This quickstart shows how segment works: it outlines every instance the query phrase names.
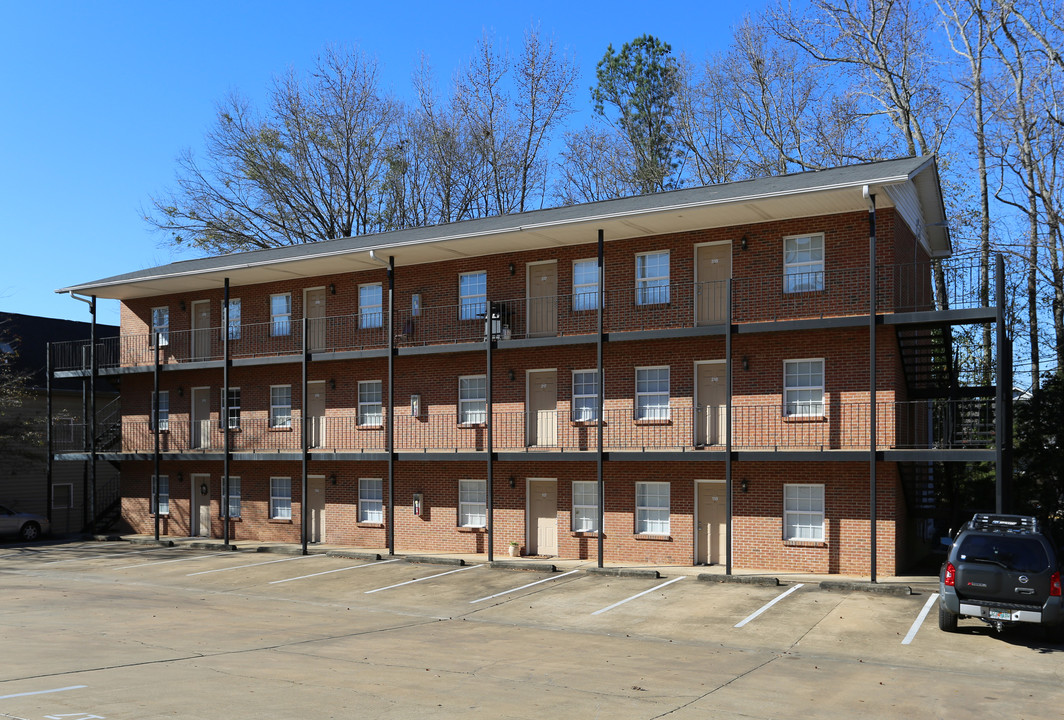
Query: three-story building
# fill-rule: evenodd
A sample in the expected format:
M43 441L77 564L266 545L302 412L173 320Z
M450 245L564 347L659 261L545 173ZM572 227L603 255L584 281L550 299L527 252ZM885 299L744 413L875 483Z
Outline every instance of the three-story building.
M944 462L1002 461L1005 408L1000 386L961 389L951 347L953 325L1001 323L1001 302L980 301L977 268L935 269L951 253L935 159L925 156L168 264L62 289L121 301L121 335L101 340L99 374L121 375L122 448L106 457L122 464L123 517L140 532L384 548L495 554L517 541L528 555L671 564L718 563L744 568L888 575L903 567L925 527L936 474ZM76 348L53 348L57 375L84 374L60 359L83 354Z

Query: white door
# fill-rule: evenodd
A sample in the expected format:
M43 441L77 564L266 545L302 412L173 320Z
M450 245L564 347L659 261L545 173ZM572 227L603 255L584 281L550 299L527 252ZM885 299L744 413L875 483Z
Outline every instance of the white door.
M204 360L210 358L211 354L210 309L210 300L192 302L192 360Z
M324 288L319 288L306 291L304 295L305 306L304 310L307 320L307 346L310 351L320 351L325 349L326 307L326 292Z
M529 544L527 554L553 556L558 554L557 489L557 482L552 480L529 480L528 487Z
M191 449L207 449L211 447L210 408L210 388L192 388L192 416L191 420L192 428Z
M193 536L211 538L211 511L210 488L210 474L191 474L192 510L191 516L193 525L191 529Z
M725 562L727 553L727 537L725 484L721 482L698 482L697 487L697 540L696 561L702 564L720 564Z
M724 323L727 317L727 281L731 276L731 244L716 244L696 247L696 270L697 274L696 291L696 324L701 325L708 325Z
M309 444L310 448L321 448L326 446L326 385L324 381L308 382L308 398Z
M557 373L554 369L543 371L533 371L528 374L528 446L553 447L557 445L558 422L557 413Z
M557 335L558 281L557 262L531 264L527 265L528 281L528 333L530 337L543 337Z
M724 363L701 363L696 366L697 388L697 396L695 437L697 445L716 445L726 443L726 367Z
M325 532L325 476L308 476L308 517L307 540L312 543L324 542Z

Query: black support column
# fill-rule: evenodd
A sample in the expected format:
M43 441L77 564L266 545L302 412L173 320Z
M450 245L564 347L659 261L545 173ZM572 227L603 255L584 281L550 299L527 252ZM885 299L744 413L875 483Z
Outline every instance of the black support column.
M388 387L387 406L388 420L386 428L386 449L388 456L388 510L386 530L389 556L395 554L394 510L395 504L395 447L394 442L395 424L394 359L395 355L394 330L394 256L389 256L387 275L388 285L388 308L387 341L388 352L387 383Z
M494 334L494 303L488 301L485 327L486 349L486 426L487 460L486 496L487 512L487 558L489 563L493 561L494 531L493 524L493 476L494 452L493 441L492 352L495 341Z
M229 411L229 393L230 346L229 342L230 330L230 284L228 276L224 281L222 316L223 369L223 383L221 407L223 438L223 453L222 504L223 532L224 544L228 546L230 542L230 479L231 441Z
M603 369L604 333L604 231L599 229L597 239L597 337L596 346L597 442L597 493L598 499L597 538L597 567L602 568L604 564L604 500L604 450L603 446L604 436L604 373Z
M308 490L308 464L309 454L308 419L307 415L308 407L307 397L308 383L308 320L306 316L306 308L304 308L304 316L301 321L302 341L301 386L301 416L300 420L301 430L301 504L300 521L301 551L303 555L308 555L308 544L307 527L309 515Z
M870 528L870 579L874 584L877 580L877 481L876 472L877 438L876 349L877 312L876 283L877 268L876 257L876 217L875 194L868 192L869 212L869 299L870 303L869 316L869 371L870 375L869 406L869 492L870 506L869 510Z

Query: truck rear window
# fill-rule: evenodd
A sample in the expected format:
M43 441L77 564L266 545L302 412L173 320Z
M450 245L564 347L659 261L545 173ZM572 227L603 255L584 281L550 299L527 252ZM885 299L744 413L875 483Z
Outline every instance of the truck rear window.
M1048 556L1042 544L1037 539L1005 536L991 536L969 535L962 542L959 552L959 560L971 562L985 562L999 565L1009 570L1020 572L1038 572L1046 570L1049 566Z

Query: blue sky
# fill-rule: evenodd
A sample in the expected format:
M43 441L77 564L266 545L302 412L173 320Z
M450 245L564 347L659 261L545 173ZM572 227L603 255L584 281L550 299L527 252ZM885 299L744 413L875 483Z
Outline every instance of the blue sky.
M386 86L401 98L410 98L409 79L421 53L425 53L441 81L471 55L477 40L486 29L516 52L526 29L535 23L575 57L582 73L576 103L585 107L596 64L610 43L618 46L646 32L656 35L696 60L725 48L733 27L749 9L764 7L763 0L653 3L514 2L239 2L187 0L180 2L0 2L0 239L4 271L0 276L0 310L87 321L87 305L54 292L56 288L180 260L140 217L150 198L174 184L175 159L184 148L198 149L213 119L216 101L236 89L260 105L275 76L290 68L308 70L321 50L328 44L356 45L380 61ZM118 324L118 302L100 301L99 322Z

